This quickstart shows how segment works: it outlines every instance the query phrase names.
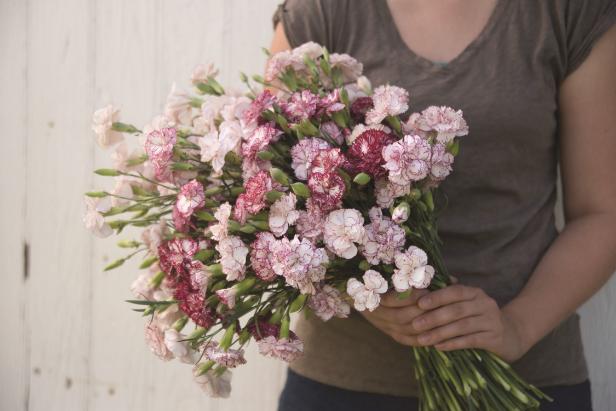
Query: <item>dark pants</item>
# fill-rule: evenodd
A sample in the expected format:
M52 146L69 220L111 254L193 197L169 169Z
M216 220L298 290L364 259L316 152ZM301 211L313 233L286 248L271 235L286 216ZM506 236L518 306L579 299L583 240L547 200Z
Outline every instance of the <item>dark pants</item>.
M299 375L289 369L286 383L280 397L278 411L414 411L419 409L417 399L409 397L400 397L360 392L347 390L323 384ZM541 407L541 411L592 411L590 384L588 380L580 384L545 387L540 387L547 395L555 400L551 403L546 403Z

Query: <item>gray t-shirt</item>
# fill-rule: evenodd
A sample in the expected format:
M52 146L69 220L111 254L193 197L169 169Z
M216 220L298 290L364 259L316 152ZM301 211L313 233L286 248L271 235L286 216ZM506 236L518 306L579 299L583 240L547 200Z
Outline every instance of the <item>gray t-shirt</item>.
M546 250L557 236L553 213L556 195L556 174L558 158L558 89L563 80L583 62L594 43L616 20L616 2L608 0L499 0L483 31L458 57L444 65L434 63L413 53L400 36L385 0L288 0L275 12L274 23L281 21L292 48L310 40L325 45L331 52L348 53L364 63L364 74L377 86L386 82L409 89L411 111L420 111L430 105L446 105L463 110L471 132L462 139L453 172L441 186L449 201L439 220L445 263L461 283L481 287L502 306L519 293ZM300 318L296 331L305 342L305 355L290 365L294 371L321 382L348 389L404 396L417 396L417 388L413 373L410 349L395 342L372 326L359 314L353 313L350 318L323 322L316 318ZM578 314L574 314L556 328L513 365L522 376L538 386L579 383L588 377L580 333ZM558 293L558 283L552 292Z

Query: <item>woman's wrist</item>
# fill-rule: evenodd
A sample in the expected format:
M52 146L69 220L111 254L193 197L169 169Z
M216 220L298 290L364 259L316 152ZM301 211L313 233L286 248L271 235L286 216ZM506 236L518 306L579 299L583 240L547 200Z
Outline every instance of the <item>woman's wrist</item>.
M504 306L501 310L506 322L507 322L510 329L511 338L518 342L519 357L520 357L530 350L538 341L537 334L533 327L532 316L528 314L524 308L524 303L518 299L514 299Z

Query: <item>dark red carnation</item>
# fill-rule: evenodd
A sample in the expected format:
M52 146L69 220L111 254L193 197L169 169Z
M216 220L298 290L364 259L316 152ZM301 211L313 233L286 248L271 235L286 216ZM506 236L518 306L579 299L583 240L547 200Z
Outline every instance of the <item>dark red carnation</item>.
M357 123L365 123L365 117L366 113L374 107L373 101L371 97L359 97L352 103L350 108L351 114L352 119Z
M351 172L356 173L364 172L370 175L374 178L383 176L387 173L386 169L382 167L384 160L382 156L382 148L396 141L394 136L383 131L377 130L366 130L357 137L353 142L346 154L347 160L347 167Z
M335 172L319 173L321 172L311 172L308 181L308 185L310 189L312 202L323 212L327 212L340 207L341 200L343 196L346 187L343 178Z

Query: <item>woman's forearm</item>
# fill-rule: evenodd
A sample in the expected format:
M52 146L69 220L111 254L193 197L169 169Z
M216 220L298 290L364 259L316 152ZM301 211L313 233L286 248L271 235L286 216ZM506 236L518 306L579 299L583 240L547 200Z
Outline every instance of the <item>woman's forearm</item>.
M571 314L607 282L616 267L616 212L611 213L595 213L586 215L569 222L545 254L520 294L502 309L514 322L527 350L531 347Z

